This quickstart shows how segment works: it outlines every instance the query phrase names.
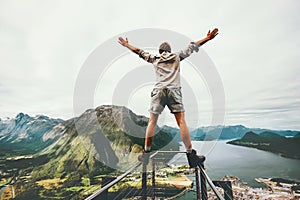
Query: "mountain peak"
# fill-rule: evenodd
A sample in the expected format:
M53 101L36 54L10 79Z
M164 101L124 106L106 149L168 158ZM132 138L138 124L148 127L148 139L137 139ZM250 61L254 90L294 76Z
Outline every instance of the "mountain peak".
M48 117L44 116L40 116L32 117L21 112L16 115L16 117L8 120L1 121L0 126L0 136L1 134L0 143L0 152L3 152L3 148L6 151L11 149L11 152L16 152L21 154L28 153L33 153L49 145L52 141L43 142L42 138L45 133L50 130L59 123L63 120L56 119L52 119Z
M48 116L42 115L36 115L36 119L44 120L42 119L47 120L50 118Z
M24 115L24 113L20 112L20 113L16 115L16 118L22 118Z
M17 114L16 119L21 119L25 117L25 118L29 118L30 116L26 114L22 113L24 112L19 112L21 113Z

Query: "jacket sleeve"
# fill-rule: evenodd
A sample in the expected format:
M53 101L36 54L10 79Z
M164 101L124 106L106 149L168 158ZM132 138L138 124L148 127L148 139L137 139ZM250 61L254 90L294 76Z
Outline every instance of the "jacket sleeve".
M155 61L156 57L156 56L153 55L148 52L145 52L145 51L141 49L139 52L138 56L139 54L139 58L140 57L146 61L150 63L153 63Z
M200 45L199 47L199 45L193 42L191 42L186 49L179 51L178 53L180 60L181 61L186 58L190 56L194 51L198 52L199 50Z

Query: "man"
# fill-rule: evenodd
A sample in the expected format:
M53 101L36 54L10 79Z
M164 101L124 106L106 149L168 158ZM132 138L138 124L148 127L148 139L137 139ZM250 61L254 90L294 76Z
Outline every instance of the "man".
M192 149L190 134L185 121L184 110L182 99L180 79L180 61L191 55L194 51L198 52L200 46L213 39L218 33L218 29L216 27L212 32L208 31L207 36L199 41L190 43L187 49L180 51L176 53L172 53L170 44L166 42L162 43L159 48L159 55L153 55L129 44L127 37L126 40L119 36L119 43L130 50L137 54L146 61L154 65L156 74L156 83L151 94L150 118L147 127L143 155L138 159L147 163L148 163L149 154L154 136L154 130L159 116L166 105L167 105L171 113L174 114L177 124L180 129L180 133L187 152L188 161L191 167L195 167L198 162L204 161L204 159L197 156L196 151Z

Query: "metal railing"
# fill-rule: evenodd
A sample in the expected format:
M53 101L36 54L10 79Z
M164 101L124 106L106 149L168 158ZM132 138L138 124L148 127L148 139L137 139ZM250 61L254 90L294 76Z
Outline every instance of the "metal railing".
M220 200L232 200L233 198L231 182L227 181L212 181L207 174L204 169L204 162L200 163L197 163L197 166L195 168L196 192L197 200L208 200L207 189L207 182L210 187L216 196ZM104 186L100 189L85 199L86 200L91 200L101 195L106 194L106 197L100 199L107 199L108 188L110 188L122 180L131 173L135 170L142 165L142 187L141 192L142 196L142 200L147 200L147 164L140 162L134 166L118 177ZM187 153L182 151L157 151L150 155L149 159L152 159L152 171L151 175L152 181L152 188L150 196L153 200L156 198L156 194L155 173L156 173L155 169L156 163L154 158L159 154L170 153L176 154L181 153ZM216 185L224 189L224 198L216 187Z

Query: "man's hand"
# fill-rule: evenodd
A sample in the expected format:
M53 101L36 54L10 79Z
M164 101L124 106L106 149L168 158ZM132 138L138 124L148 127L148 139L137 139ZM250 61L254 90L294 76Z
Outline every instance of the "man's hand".
M128 44L128 40L127 36L125 41L122 37L119 37L119 41L118 42L125 47L128 47L129 42Z
M126 40L121 37L117 38L120 40L118 41L122 46L126 47L132 51L137 54L139 54L140 49L129 44L128 39L126 36Z
M202 45L211 40L218 34L218 30L216 27L211 33L210 30L208 32L206 37L196 42L197 44L201 46Z
M210 29L207 34L207 38L210 40L214 38L218 33L218 29L216 28L211 32L210 33Z

